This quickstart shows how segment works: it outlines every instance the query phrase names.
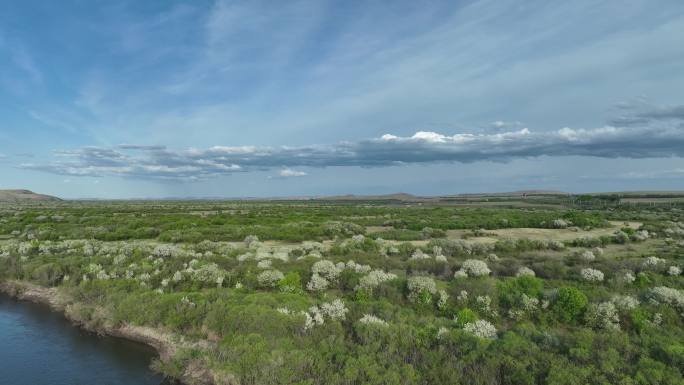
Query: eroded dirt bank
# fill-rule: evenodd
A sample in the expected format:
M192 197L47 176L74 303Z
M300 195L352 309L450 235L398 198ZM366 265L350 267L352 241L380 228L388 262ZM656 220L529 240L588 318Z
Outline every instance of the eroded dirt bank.
M54 311L61 312L66 318L77 326L95 333L129 340L145 344L156 350L162 362L167 362L172 359L179 348L190 347L189 343L183 343L174 335L155 328L126 324L115 326L99 323L93 323L85 321L79 317L77 309L80 305L72 300L69 296L55 288L48 288L21 281L0 281L0 291L18 299L47 305ZM179 384L194 385L210 385L223 383L217 380L210 370L195 362L182 373Z

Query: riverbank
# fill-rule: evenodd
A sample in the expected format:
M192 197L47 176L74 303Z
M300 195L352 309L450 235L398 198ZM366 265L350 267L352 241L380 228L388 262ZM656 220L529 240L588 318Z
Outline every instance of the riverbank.
M12 280L0 282L0 292L4 293L19 300L28 301L49 306L51 310L62 313L66 319L76 326L95 333L124 339L144 344L153 348L158 353L161 364L168 363L172 360L179 349L190 346L186 342L178 342L183 340L175 335L155 328L126 324L117 326L108 324L104 322L90 322L81 318L79 310L83 306L68 295L56 288L46 288L28 282ZM173 380L179 384L186 385L212 385L218 383L209 369L195 363L183 370L179 378Z

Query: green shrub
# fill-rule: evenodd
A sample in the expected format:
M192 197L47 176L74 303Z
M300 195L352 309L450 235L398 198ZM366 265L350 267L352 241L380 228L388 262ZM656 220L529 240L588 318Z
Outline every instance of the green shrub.
M468 308L464 308L457 312L456 317L456 322L459 327L463 327L464 325L468 323L472 323L478 320L476 313L472 310Z
M559 319L565 322L575 323L580 320L586 309L588 304L587 296L579 290L573 287L561 287L557 292L553 307Z
M541 279L531 276L526 275L515 278L503 280L497 283L497 287L499 294L499 300L502 305L508 307L515 306L523 294L532 298L539 298L542 294L544 285Z

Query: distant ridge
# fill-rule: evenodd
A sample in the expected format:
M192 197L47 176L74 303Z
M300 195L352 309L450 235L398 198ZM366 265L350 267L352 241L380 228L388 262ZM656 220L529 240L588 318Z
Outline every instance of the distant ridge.
M509 197L532 196L567 196L572 194L567 192L552 190L519 190L521 191L505 192L483 193L466 193L453 195L449 195L449 197Z
M411 194L405 193L393 193L395 194L375 195L358 195L350 194L335 196L331 196L317 197L313 199L320 200L331 200L335 201L356 200L362 200L366 201L371 200L387 200L410 201L414 201L426 199Z
M499 202L510 200L537 200L547 198L559 198L585 195L598 197L603 196L618 196L622 198L684 198L684 191L635 191L601 192L578 192L574 193L554 190L530 189L507 192L480 192L434 195L416 195L402 192L376 195L369 194L313 195L285 196L270 196L266 197L252 196L238 196L228 197L214 196L194 197L190 196L182 197L144 197L122 198L106 198L84 197L69 199L71 201L121 201L223 201L319 201L364 202L364 201L406 203L451 203L495 200ZM56 197L34 193L28 190L0 190L0 202L42 201L49 202L63 201Z
M324 196L311 198L317 200L344 201L387 201L385 200L408 202L420 202L437 201L445 199L467 199L492 197L501 198L508 197L512 198L542 196L568 196L572 194L566 192L549 190L521 190L523 191L484 193L469 193L449 195L431 196L418 196L407 193L399 193L379 195L356 195L352 194L333 196Z
M47 195L39 194L33 192L29 190L15 189L8 189L4 190L0 190L0 202L9 203L32 202L52 202L61 201L61 199L56 197Z

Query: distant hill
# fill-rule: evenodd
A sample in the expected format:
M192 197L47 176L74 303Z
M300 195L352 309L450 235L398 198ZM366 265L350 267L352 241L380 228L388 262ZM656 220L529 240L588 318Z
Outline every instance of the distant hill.
M562 191L532 190L526 190L522 191L489 193L468 193L452 195L436 196L418 196L406 193L398 193L382 195L353 195L353 194L333 196L327 196L312 198L317 200L338 201L390 201L413 202L437 202L443 200L464 199L503 198L513 198L551 196L566 196L571 194Z
M340 201L355 201L384 200L409 201L418 201L427 199L431 198L426 198L418 197L414 195L405 193L394 193L396 194L376 195L356 195L350 194L337 196L333 196L317 197L313 199L319 200Z
M47 195L39 194L33 192L29 190L0 190L0 202L9 203L32 202L50 202L61 201L61 199L56 197Z
M561 191L549 190L523 190L519 191L505 192L483 193L467 193L452 195L447 196L449 197L512 197L535 196L567 196L572 194L565 192Z

